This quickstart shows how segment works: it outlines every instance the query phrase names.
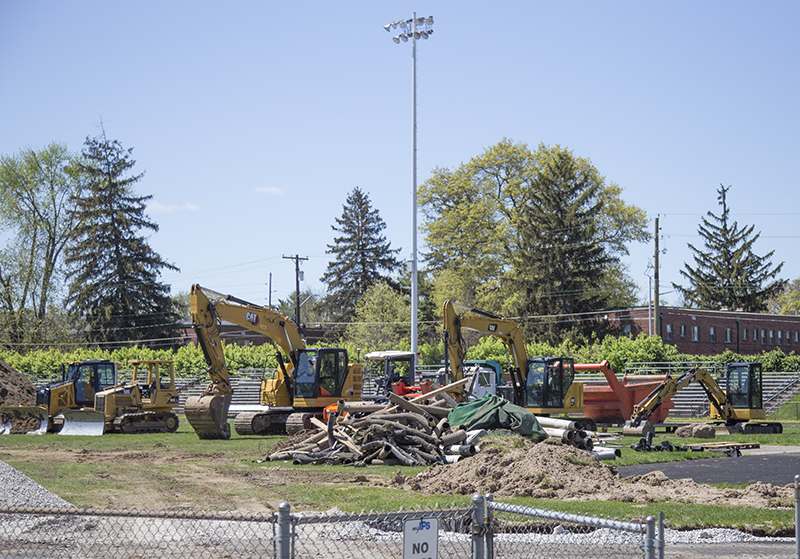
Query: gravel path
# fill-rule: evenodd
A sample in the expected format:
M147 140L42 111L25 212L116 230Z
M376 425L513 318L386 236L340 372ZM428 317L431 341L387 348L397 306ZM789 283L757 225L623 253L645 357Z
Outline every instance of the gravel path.
M50 507L73 507L71 504L44 488L28 477L4 462L0 461L0 505L5 506Z

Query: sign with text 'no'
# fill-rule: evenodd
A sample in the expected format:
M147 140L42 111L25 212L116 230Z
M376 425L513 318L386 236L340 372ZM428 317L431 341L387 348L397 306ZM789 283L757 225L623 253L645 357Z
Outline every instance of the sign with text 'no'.
M405 521L404 528L403 559L436 559L438 556L438 518L431 518L429 519L418 519Z

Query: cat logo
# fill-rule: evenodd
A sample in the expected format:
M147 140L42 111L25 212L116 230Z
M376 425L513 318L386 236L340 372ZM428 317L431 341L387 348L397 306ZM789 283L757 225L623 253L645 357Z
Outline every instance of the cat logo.
M245 316L246 321L247 321L252 324L252 325L257 326L259 322L259 317L257 313L252 312L248 311Z

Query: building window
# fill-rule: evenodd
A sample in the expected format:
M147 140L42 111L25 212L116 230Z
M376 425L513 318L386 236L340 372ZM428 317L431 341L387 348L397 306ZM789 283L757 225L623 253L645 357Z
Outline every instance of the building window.
M777 333L777 338L778 344L779 346L783 345L783 332L782 330L778 330Z
M684 338L685 336L686 338L686 326L685 324L681 324L680 327L680 337Z
M623 335L628 336L632 335L631 334L632 329L630 324L626 324L623 328Z
M715 326L711 326L710 329L710 342L715 343L716 341L716 328Z
M795 331L794 336L795 336L795 340L794 340L796 343L800 343L800 331Z
M728 327L726 327L725 332L725 343L732 343L732 328Z
M749 329L745 328L743 330L743 335L742 337L743 341L747 341L748 339L748 330Z
M667 340L672 341L673 339L673 328L672 324L667 324L666 327L666 332Z
M791 345L792 341L791 339L792 333L791 331L786 331L786 343L787 345Z
M774 330L769 330L769 345L775 345L775 341Z
M695 325L693 325L691 331L691 339L694 343L699 341L699 326Z
M765 329L761 329L761 341L762 345L766 345L766 331Z

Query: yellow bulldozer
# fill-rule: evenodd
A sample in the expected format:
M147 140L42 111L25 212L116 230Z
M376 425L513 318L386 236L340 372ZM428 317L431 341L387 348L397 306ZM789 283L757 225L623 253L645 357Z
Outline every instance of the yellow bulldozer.
M178 392L175 386L172 361L130 361L134 368L133 380L119 383L119 363L105 360L85 360L68 364L60 382L39 388L36 397L36 405L0 405L1 434L27 433L38 434L53 432L63 435L83 435L96 436L108 432L134 433L145 432L174 432L178 426L178 417L171 411L179 405ZM148 370L145 377L143 367ZM168 373L163 372L166 364Z

